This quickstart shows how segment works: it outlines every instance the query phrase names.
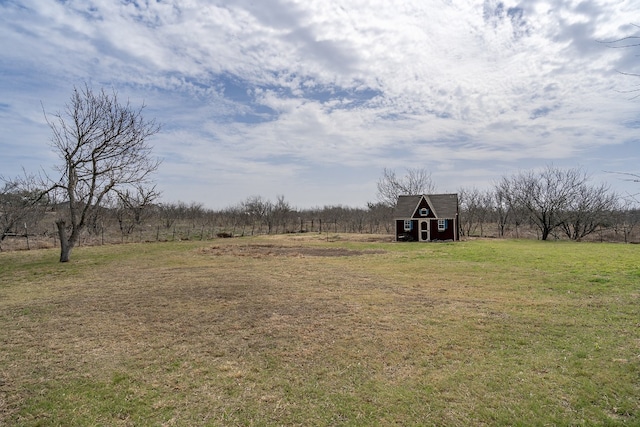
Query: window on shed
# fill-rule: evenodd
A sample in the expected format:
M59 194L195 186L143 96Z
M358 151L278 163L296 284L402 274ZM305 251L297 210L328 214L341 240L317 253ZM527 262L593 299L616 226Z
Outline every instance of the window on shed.
M439 219L438 222L438 231L442 231L446 230L447 226L447 220L445 219Z
M420 211L420 215L423 216L427 216L429 213L429 209L425 208L421 208Z
M404 231L408 231L412 230L413 226L413 224L411 220L404 220Z

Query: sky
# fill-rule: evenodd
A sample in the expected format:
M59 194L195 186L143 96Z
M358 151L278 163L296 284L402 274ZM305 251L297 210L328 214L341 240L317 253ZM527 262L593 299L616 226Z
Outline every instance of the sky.
M455 192L462 188L488 189L503 176L551 165L561 168L584 168L595 182L607 182L618 193L637 192L639 185L610 172L640 173L640 96L640 77L627 75L640 72L640 47L622 48L640 40L615 40L640 34L640 3L636 0L235 0L0 0L0 176L11 177L27 172L50 171L59 161L50 144L52 133L44 117L64 110L74 86L112 90L135 106L145 105L144 116L162 124L162 131L148 140L162 163L155 176L164 203L193 202L219 210L257 195L273 201L280 196L297 208L336 205L360 207L377 200L376 184L386 167L402 176L408 167L428 169L439 192Z

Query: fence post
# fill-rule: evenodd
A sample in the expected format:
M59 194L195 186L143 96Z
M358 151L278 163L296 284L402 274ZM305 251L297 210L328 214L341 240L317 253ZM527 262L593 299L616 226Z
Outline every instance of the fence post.
M26 221L24 224L25 231L25 235L27 246L27 250L30 250L29 238L28 233L28 229Z

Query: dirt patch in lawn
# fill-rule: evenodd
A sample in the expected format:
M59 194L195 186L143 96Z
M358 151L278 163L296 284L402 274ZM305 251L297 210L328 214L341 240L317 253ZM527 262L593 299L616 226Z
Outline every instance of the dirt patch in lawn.
M386 253L382 250L355 250L343 248L331 247L315 247L293 246L283 246L267 244L259 244L255 245L219 245L202 249L202 253L218 256L227 255L256 257L271 256L308 257L337 257L356 256Z

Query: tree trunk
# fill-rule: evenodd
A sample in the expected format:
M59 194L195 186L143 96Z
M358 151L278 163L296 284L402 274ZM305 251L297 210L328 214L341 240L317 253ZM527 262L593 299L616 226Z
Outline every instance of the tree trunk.
M549 228L545 227L544 227L542 231L542 236L541 240L545 241L547 240L551 230Z
M58 231L61 249L60 258L59 262L68 262L70 258L70 255L72 247L71 243L67 237L66 230L66 225L64 220L57 220L56 224Z

